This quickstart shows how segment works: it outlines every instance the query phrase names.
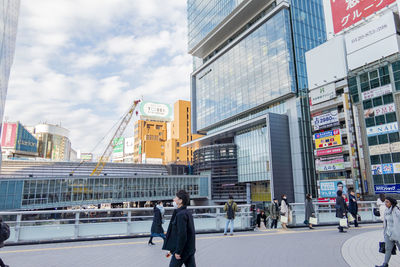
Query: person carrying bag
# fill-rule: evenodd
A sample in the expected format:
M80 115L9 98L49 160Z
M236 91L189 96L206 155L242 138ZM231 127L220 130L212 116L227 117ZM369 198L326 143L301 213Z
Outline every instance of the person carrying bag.
M342 196L342 191L338 189L337 194L335 207L336 211L336 217L340 219L339 222L339 226L338 228L340 233L344 233L347 232L342 229L347 228L348 224L347 226L346 206L345 201Z
M384 215L384 247L380 243L380 251L385 251L385 258L383 264L375 267L388 267L388 266L392 253L395 252L395 244L400 249L400 209L397 205L397 201L391 197L385 197L385 204L386 208Z

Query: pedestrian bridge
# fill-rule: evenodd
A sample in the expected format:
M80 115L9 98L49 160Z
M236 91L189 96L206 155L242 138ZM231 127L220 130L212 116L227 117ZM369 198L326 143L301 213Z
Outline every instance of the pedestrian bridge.
M232 236L224 236L220 233L208 234L197 234L196 239L197 251L195 257L198 266L220 267L224 266L235 267L258 266L291 267L312 267L316 266L333 267L341 266L364 267L374 266L383 262L383 254L378 253L378 242L382 240L382 225L377 224L363 224L361 228L350 228L347 233L338 233L335 226L318 227L313 230L302 228L293 228L286 231L280 229L274 230L249 231L237 232ZM143 267L168 266L169 260L165 256L165 251L161 250L162 243L161 239L155 239L156 245L150 248L147 244L148 238L136 238L104 240L32 245L8 246L0 250L0 256L7 265L19 267L68 267L72 266L97 267L105 267L114 266L123 267L138 266ZM400 255L392 256L391 266L400 266Z

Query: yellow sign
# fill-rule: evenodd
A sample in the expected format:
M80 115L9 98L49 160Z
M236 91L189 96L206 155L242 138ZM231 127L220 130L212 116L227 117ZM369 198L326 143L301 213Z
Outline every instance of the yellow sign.
M339 134L337 135L333 135L315 139L315 145L316 149L319 149L329 147L337 146L342 145L341 135Z

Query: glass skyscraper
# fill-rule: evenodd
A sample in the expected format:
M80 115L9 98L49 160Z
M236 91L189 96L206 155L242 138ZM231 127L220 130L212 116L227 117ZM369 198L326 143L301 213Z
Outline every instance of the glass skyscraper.
M322 0L283 0L269 1L247 0L188 0L188 51L194 58L194 70L191 75L192 131L207 135L186 145L198 143L202 146L209 146L227 143L235 144L237 148L237 167L238 175L237 184L220 185L226 189L226 196L231 193L241 195L235 188L243 188L243 184L247 184L247 202L251 196L253 201L267 201L284 193L289 194L289 199L303 201L305 192L314 192L316 186L312 158L312 141L308 105L305 52L326 41L324 17Z
M2 126L3 117L6 98L11 65L12 65L14 56L16 37L17 30L20 1L18 0L0 0L0 66L0 94L1 98L0 115L0 126Z

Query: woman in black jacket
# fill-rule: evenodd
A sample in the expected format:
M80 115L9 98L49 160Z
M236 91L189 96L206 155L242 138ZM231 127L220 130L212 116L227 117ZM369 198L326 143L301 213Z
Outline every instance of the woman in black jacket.
M342 219L342 218L346 218L346 210L347 210L345 201L342 195L342 191L340 190L337 191L336 204L335 206L336 210L336 217ZM343 227L339 225L338 229L340 230L338 231L344 233Z
M154 237L160 237L164 239L165 240L166 236L165 238L164 230L162 226L162 213L160 207L163 209L162 203L161 201L157 203L158 204L154 207L153 211L154 210L153 222L151 228L151 234L150 238L148 242L148 245L156 245L152 242L153 238Z
M195 231L193 218L191 212L187 209L187 205L189 205L190 198L188 193L184 190L181 190L176 193L176 197L174 199L174 207L176 207L172 216L167 232L166 239L164 243L163 250L167 250L170 252L166 255L172 255L169 267L181 266L184 264L188 267L194 267L196 266L194 254L196 250L195 245Z

